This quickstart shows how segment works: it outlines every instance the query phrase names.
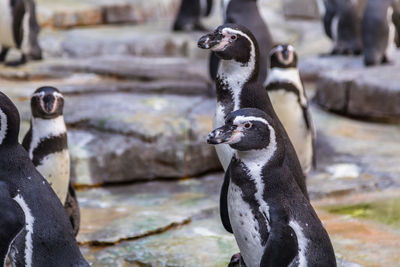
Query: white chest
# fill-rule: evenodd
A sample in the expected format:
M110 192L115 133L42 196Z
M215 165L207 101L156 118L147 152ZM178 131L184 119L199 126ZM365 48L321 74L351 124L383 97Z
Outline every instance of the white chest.
M13 29L12 24L13 26L13 18L12 11L9 0L1 0L0 3L0 45L10 47L16 47L15 41L14 40Z
M229 145L225 144L221 144L215 146L216 151L219 159L224 170L226 171L229 165L234 153L234 151ZM216 112L215 115L213 123L213 128L215 129L220 127L224 125L225 118L226 114L224 113L223 108L220 103L217 102Z
M261 259L265 248L262 244L259 232L259 225L250 208L249 204L243 200L242 191L239 187L232 183L230 183L228 191L228 205L229 217L234 235L242 256L245 262L247 267L256 267L260 266Z
M303 111L298 101L297 97L294 93L283 90L276 90L269 93L270 98L274 109L277 115L284 127L294 147L304 172L308 172L312 168L313 148L313 133L308 129L304 118Z
M59 198L64 205L66 198L69 184L70 176L70 165L69 154L67 149L63 150L63 151L47 155L42 161L40 165L37 166L37 170L44 176L51 186Z

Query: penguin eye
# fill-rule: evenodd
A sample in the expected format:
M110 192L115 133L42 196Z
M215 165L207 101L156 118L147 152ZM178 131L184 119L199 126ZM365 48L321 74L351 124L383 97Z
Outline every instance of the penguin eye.
M232 35L231 38L231 40L236 40L237 38L237 36L236 35Z
M248 122L244 124L244 127L247 129L251 128L252 124L249 122Z

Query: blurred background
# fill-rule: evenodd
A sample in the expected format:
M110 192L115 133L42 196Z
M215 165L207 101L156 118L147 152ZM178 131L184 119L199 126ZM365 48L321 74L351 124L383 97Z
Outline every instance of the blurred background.
M81 207L81 230L77 239L87 260L98 266L227 266L231 255L238 252L234 237L223 229L218 210L222 171L213 146L207 145L205 139L212 126L215 104L214 90L208 77L208 51L197 48L197 41L203 32L172 32L172 26L181 0L36 0L38 21L42 28L39 39L45 59L15 68L0 65L0 90L12 98L21 113L22 121L21 137L28 131L30 114L29 99L34 90L44 85L56 86L65 96L65 118L68 128L68 139L72 162L71 171ZM369 68L363 67L362 56L320 56L332 51L332 42L324 33L321 17L323 6L315 0L259 0L259 9L276 43L289 43L294 45L299 55L299 69L312 104L311 108L317 131L317 168L308 175L307 182L312 202L330 235L340 266L400 266L400 52L396 52L391 64ZM222 23L219 1L215 1L212 14L203 20L205 27L211 30ZM18 57L13 50L9 58Z

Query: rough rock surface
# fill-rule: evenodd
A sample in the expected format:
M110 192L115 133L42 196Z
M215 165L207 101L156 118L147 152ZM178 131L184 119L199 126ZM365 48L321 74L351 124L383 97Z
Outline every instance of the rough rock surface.
M145 1L137 0L59 0L55 1L51 0L37 0L37 14L39 22L42 26L46 27L66 28L78 26L82 26L115 23L141 23L150 21L160 17L169 18L174 17L179 4L179 0L165 0L161 1L153 0L147 0Z
M393 61L390 65L385 65L367 68L363 66L361 57L326 57L312 58L302 62L301 69L304 78L317 78L316 102L323 107L329 110L350 116L374 120L391 121L400 121L400 108L398 104L400 101L400 77L398 74L400 70L400 51L397 54L397 61Z

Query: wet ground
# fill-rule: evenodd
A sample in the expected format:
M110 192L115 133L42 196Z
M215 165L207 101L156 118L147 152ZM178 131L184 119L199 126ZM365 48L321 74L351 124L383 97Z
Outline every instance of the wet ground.
M0 67L0 89L14 100L22 116L21 138L27 130L29 118L29 96L38 86L55 85L65 94L65 111L72 164L72 176L78 189L78 196L82 211L81 231L77 239L87 260L96 266L226 266L232 254L239 252L233 236L224 230L219 218L218 201L222 175L213 147L206 144L205 138L210 130L215 101L207 76L207 53L196 48L196 40L202 33L171 33L169 29L177 1L147 1L145 6L134 0L108 1L81 1L78 5L60 9L61 1L38 0L40 19L44 27L41 38L46 60L17 68ZM340 266L400 266L400 125L375 123L351 119L330 113L313 104L312 111L317 130L317 169L310 174L307 181L312 202L331 237ZM323 35L320 21L289 19L283 17L281 3L273 0L262 0L260 6L276 40L295 43L301 60L330 50L329 42ZM309 96L313 96L316 85L315 80L306 84ZM210 27L216 26L219 20L215 15L205 22ZM124 25L114 24L116 18L123 19ZM153 21L162 15L164 20Z

